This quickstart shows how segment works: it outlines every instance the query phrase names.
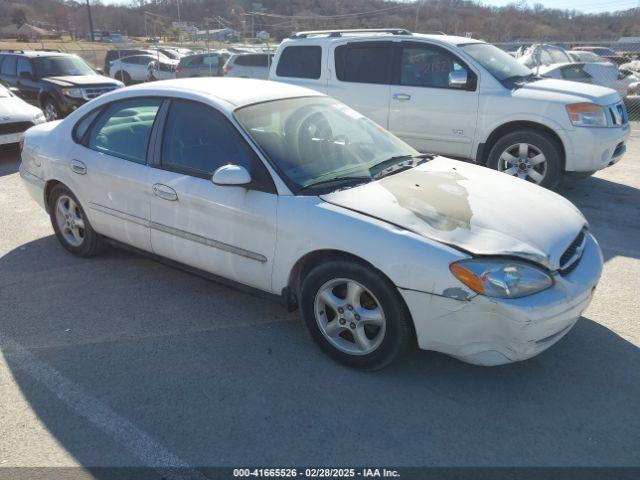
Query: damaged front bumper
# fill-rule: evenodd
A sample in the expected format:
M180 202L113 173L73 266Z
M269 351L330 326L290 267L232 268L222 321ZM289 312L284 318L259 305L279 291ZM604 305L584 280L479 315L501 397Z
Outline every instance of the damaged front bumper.
M551 288L530 296L514 299L499 299L478 295L466 300L462 300L421 292L399 289L412 314L420 348L445 353L469 363L488 366L498 365L528 359L544 351L563 337L577 321L590 302L596 285L601 275L603 260L599 246L591 234L587 234L587 239L583 255L577 267L569 273L562 275L558 273L553 275L554 284Z

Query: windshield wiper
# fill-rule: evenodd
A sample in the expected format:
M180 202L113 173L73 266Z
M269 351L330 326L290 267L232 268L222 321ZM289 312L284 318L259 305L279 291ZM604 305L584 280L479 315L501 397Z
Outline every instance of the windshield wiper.
M394 156L387 159L374 165L370 168L370 172L377 168L377 173L373 175L374 180L406 169L415 167L430 158L430 155L424 154L419 154L417 155L406 155Z
M300 191L306 190L312 188L339 182L344 182L352 186L361 183L371 181L373 177L365 176L339 176L317 181L306 185L300 188Z

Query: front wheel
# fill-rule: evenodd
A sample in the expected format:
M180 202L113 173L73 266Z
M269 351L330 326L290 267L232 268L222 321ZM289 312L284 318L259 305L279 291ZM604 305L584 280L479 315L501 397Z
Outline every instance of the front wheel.
M368 370L380 369L392 362L407 346L412 332L409 315L400 295L395 286L379 273L355 261L341 260L326 261L311 270L303 281L300 298L303 320L313 339L323 351L336 360L348 366Z
M104 248L105 244L103 239L98 233L94 231L78 200L70 190L63 185L57 185L52 190L49 196L49 209L52 225L57 238L64 248L75 255L82 257L89 257L100 253Z
M44 114L47 121L53 121L61 118L60 110L57 104L54 100L50 98L46 98L42 105L42 109Z
M499 139L490 150L486 166L547 188L553 188L557 186L561 178L562 173L561 158L561 151L556 141L548 134L534 130L519 130L510 133Z

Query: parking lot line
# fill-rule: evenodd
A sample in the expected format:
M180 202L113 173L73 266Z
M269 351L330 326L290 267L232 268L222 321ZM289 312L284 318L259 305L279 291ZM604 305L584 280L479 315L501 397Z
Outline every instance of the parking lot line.
M202 473L191 468L189 464L175 455L128 420L120 415L96 398L86 392L78 385L71 381L51 366L40 360L24 347L0 333L0 343L3 347L3 355L10 356L12 365L28 375L51 391L57 398L73 411L101 430L137 458L145 465L155 468L163 477L177 480L182 479L207 479Z

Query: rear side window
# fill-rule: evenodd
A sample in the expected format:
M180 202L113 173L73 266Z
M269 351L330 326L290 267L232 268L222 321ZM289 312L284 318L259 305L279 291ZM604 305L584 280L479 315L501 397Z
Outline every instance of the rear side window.
M16 69L17 57L14 55L7 55L4 59L0 67L0 74L5 75L16 76Z
M561 72L563 79L571 80L584 81L591 79L591 76L583 69L581 65L570 65L561 69Z
M78 122L74 128L73 133L73 138L77 143L81 143L89 127L100 111L100 109L97 109L85 116Z
M320 46L290 46L285 48L282 52L277 66L276 75L280 77L304 78L311 79L319 79L321 75L322 50Z
M173 100L164 127L161 154L161 165L164 169L202 178L210 179L215 170L224 165L233 164L245 167L250 173L255 184L264 186L270 184L270 177L252 150L229 121L221 114L210 107L196 102L183 100Z
M346 82L381 84L391 84L391 71L393 52L392 45L388 42L368 42L366 43L354 43L340 46L335 49L335 63L336 73L338 80Z
M154 121L162 100L154 98L138 98L115 102L105 109L95 123L90 132L87 145L90 149L140 164L145 164L148 145L150 136Z
M34 72L30 62L27 58L21 57L19 57L17 64L17 75L19 76L23 73L31 74L33 76Z

